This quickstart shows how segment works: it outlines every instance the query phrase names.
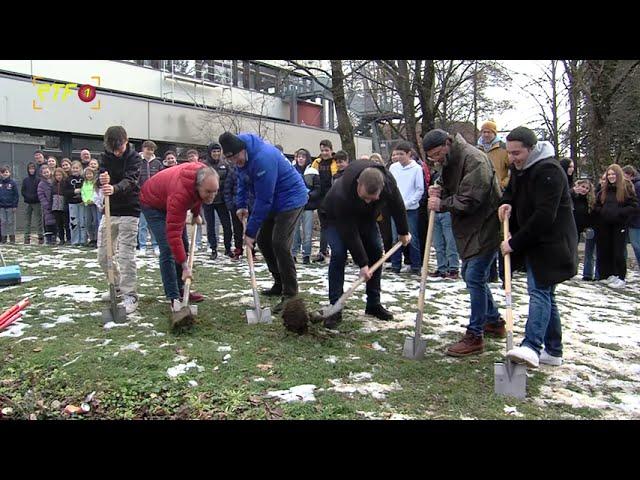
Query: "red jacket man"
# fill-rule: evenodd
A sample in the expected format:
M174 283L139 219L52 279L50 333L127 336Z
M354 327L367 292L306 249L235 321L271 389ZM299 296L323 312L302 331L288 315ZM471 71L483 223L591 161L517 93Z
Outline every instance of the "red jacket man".
M140 199L142 210L157 241L160 249L160 268L165 294L171 303L172 311L178 311L180 307L179 297L185 280L192 276L187 261L187 239L185 226L188 209L193 212L194 223L202 224L199 214L201 203L211 204L219 189L219 178L214 169L198 162L189 162L161 171L145 182L140 193ZM189 301L201 301L204 297L192 291Z

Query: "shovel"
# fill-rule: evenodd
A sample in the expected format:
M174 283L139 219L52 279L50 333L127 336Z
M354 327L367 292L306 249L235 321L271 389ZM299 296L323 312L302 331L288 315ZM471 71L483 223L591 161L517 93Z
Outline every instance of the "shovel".
M197 313L197 305L190 306L189 301L190 289L192 278L190 277L184 282L183 299L180 311L173 313L171 321L171 327L173 328L191 325ZM193 225L189 251L188 264L189 269L192 270L193 266L195 252L196 238L196 232L197 224Z
M526 397L526 366L514 363L507 357L505 363L494 363L494 375L495 377L494 390L496 394L523 399ZM513 347L513 318L511 294L511 271L510 254L504 255L505 282L506 318L506 325L507 335L506 346L507 354ZM509 220L505 218L503 224L504 240L509 240Z
M102 312L102 320L104 324L111 322L120 323L125 323L127 320L125 307L118 304L116 293L113 265L113 254L111 230L110 205L110 196L105 195L104 200L104 215L106 242L107 249L106 250L108 278L109 286L110 302L109 307Z
M251 248L247 245L245 245L245 252L248 262L254 300L254 309L246 309L246 316L248 324L267 323L272 323L271 312L270 307L261 308L256 279L255 277L254 262ZM244 228L244 232L246 235L246 218L243 223Z
M425 289L426 281L428 274L428 267L433 236L433 231L435 220L435 210L429 212L429 218L425 250L423 258L423 264L421 272L421 279L418 303L418 311L416 316L414 337L406 337L403 349L403 357L416 360L423 358L426 348L426 340L421 338L422 322L423 318Z
M315 323L328 318L340 312L342 309L346 301L355 291L360 285L366 281L363 277L359 277L352 285L349 290L342 295L335 304L328 306L313 314L312 322ZM402 242L398 241L395 245L380 258L374 265L370 267L369 272L372 274L386 262L398 249L402 247Z

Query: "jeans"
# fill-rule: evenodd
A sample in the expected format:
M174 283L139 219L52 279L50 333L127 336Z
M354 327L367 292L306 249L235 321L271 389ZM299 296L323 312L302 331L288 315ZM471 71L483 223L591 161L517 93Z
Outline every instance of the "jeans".
M43 232L41 204L37 203L32 204L27 202L25 212L25 238L30 236L31 232L31 227L32 219L34 220L38 238L43 238Z
M347 247L335 226L331 225L327 227L327 235L332 254L330 258L329 267L329 302L334 305L343 293L344 279L344 274L347 257ZM368 266L371 266L382 257L382 244L378 228L375 222L360 226L359 234L369 260ZM367 307L374 307L380 304L381 282L381 269L379 268L374 273L372 277L366 284Z
M420 244L418 226L418 209L411 210L407 210L407 215L410 233L412 237L409 247L410 251L411 267L412 271L419 271L422 266L422 260L420 252ZM402 249L398 249L391 257L392 263L392 267L397 269L401 268L403 254ZM395 244L398 240L398 235L396 226L394 221L392 219L392 243Z
M87 205L84 205L84 214L86 230L86 234L89 241L96 241L97 239L98 220L97 213L97 208L95 204L91 204Z
M277 213L270 213L262 224L257 236L257 243L263 255L269 270L274 279L274 283L282 285L282 297L292 297L298 294L298 287L295 264L291 252L294 229L303 210L303 206L295 209Z
M292 250L292 254L295 258L302 245L302 249L303 257L311 255L313 223L313 210L304 210L295 228L293 245Z
M598 265L594 260L594 255L596 251L595 231L592 229L587 229L585 232L585 242L584 259L583 278L590 278L599 280L599 273L597 268L596 268L594 277L594 265Z
M0 220L2 232L2 236L15 236L16 218L16 214L13 208L0 208Z
M146 248L147 242L147 234L150 233L153 248L157 247L158 245L157 241L154 236L153 232L149 231L147 219L143 213L141 213L140 216L138 231L138 244L140 249Z
M529 305L529 313L525 328L525 338L520 346L526 346L534 350L540 355L542 345L544 342L546 352L550 355L557 357L562 357L562 338L560 317L555 300L555 285L542 288L537 285L530 264L527 262L527 287L530 298Z
M485 254L475 256L463 261L462 266L462 276L470 293L471 311L469 326L466 328L477 336L482 336L485 323L495 323L499 321L500 315L496 307L488 284L491 265L495 262L496 258L497 252L493 251Z
M460 265L456 244L451 225L451 216L450 212L437 212L435 218L433 240L436 251L437 265L437 271L441 273L445 273L458 270Z
M147 224L155 237L160 251L159 261L160 263L160 272L166 298L170 300L179 299L179 291L183 288L182 273L182 266L176 262L169 246L166 234L166 212L146 207L141 208L147 220ZM189 251L186 229L185 227L182 235L182 239L186 253Z
M629 235L629 239L636 257L637 264L640 266L640 228L628 228Z
M71 237L71 245L77 245L86 243L86 229L84 211L84 205L81 203L69 203L69 222Z

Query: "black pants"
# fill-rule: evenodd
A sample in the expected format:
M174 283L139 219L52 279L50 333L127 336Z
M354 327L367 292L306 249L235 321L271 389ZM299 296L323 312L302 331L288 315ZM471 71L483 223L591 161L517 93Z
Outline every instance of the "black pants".
M232 222L233 229L234 245L236 249L242 250L243 246L243 242L244 228L242 223L236 214L236 209L232 210L234 211L230 211Z
M214 211L217 211L222 227L223 231L225 251L229 251L231 247L232 230L230 213L224 203L219 204L213 204L209 205L205 204L203 206L204 213L207 226L207 236L210 247L213 251L217 250L217 238L215 234L215 216Z
M47 244L51 244L55 243L55 240L57 231L57 227L55 223L48 225L44 224L44 236L47 243Z
M385 252L389 250L393 246L392 237L392 229L391 224L390 211L386 207L381 211L382 219L378 223L379 228Z
M56 221L55 228L56 226L56 232L61 243L65 241L65 235L66 229L65 231L64 216L64 211L52 211ZM66 237L68 241L71 237Z
M626 276L626 263L625 252L627 240L627 228L622 224L602 224L597 228L596 237L596 247L597 251L596 260L600 279L606 279L612 275L624 280Z
M322 217L319 215L320 227L319 253L320 253L326 256L328 253L328 247L327 226L326 221L323 222Z
M63 217L64 225L63 227L66 233L67 242L71 242L70 218L69 211L69 204L65 202L64 210L63 214L65 215Z
M291 252L295 227L304 207L299 208L275 214L271 213L262 224L257 237L257 242L269 269L274 279L274 283L282 285L282 296L287 297L292 297L298 294L298 287L295 264Z

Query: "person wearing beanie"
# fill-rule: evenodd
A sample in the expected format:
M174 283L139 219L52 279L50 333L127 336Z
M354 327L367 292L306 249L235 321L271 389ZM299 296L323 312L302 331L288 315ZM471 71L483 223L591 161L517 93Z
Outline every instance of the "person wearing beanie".
M460 341L448 347L446 354L457 357L482 353L484 348L483 334L503 337L507 334L488 285L490 267L495 261L500 240L500 226L496 213L500 200L500 188L492 165L487 155L465 141L459 133L454 138L442 130L437 129L427 132L423 139L424 150L440 172L440 183L429 187L428 210L438 212L450 212L458 253L463 262L461 272L470 295L471 310L469 324L465 335Z
M564 172L556 158L554 149L550 142L537 140L535 133L526 127L516 127L507 137L507 150L515 168L501 202L498 213L501 223L505 218L511 221L511 238L501 243L502 255L511 254L513 266L522 265L526 266L528 292L530 297L528 317L525 328L525 337L521 345L510 350L507 355L512 361L536 368L542 363L556 366L562 364L562 337L560 316L555 301L555 291L557 284L572 278L577 272L577 230L573 214L569 186Z
M248 133L237 135L225 131L219 138L226 159L236 165L239 176L247 178L247 184L239 178L237 183L236 206L236 214L241 221L247 220L244 238L244 243L252 249L256 240L274 280L272 288L261 293L269 296L282 296L281 301L273 309L274 314L281 312L286 301L298 295L298 285L295 265L291 252L295 226L308 200L308 190L303 179L283 154L276 148L257 135ZM247 197L247 188L253 193L255 198L253 208L249 216Z
M207 237L209 245L212 251L211 258L214 261L217 257L217 237L215 227L215 213L217 212L223 232L225 251L226 256L233 258L234 254L231 249L231 244L233 233L232 227L231 214L226 206L224 198L224 188L220 188L218 193L212 204L204 204L203 209L207 231ZM231 169L229 162L222 157L222 148L218 142L212 142L207 146L206 164L212 167L218 174L221 187L225 185L227 177Z

